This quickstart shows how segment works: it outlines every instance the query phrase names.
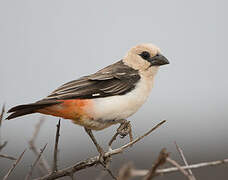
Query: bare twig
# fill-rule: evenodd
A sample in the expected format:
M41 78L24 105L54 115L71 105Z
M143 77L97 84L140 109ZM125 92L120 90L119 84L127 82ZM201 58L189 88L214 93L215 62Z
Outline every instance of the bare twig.
M1 145L0 146L0 151L6 146L8 142L7 141L3 141L5 142Z
M82 161L70 167L64 168L66 169L58 170L57 172L53 173L49 173L48 175L38 178L40 180L51 180L66 176L69 176L74 173L83 169L94 166L94 165L99 164L100 160L99 161L99 156L94 156L96 157L89 158L88 160ZM133 145L151 133L167 121L163 120L151 129L141 136L130 142L124 145L119 148L112 150L109 151L105 153L104 157L110 157L110 156L118 154L122 152L127 148Z
M59 119L58 123L56 127L57 127L55 141L54 153L53 164L52 172L56 172L58 169L57 164L57 160L58 156L57 158L58 154L58 145L60 133L60 125L61 119Z
M198 168L214 166L220 165L228 163L228 159L223 159L225 160L220 160L216 161L206 162L194 164L187 166L181 166L181 168L185 170L186 169L198 169ZM162 175L160 174L165 174L179 171L180 170L176 167L169 167L171 168L159 169L157 170L156 173ZM148 170L138 170L134 169L133 171L132 169L132 173L131 171L132 176L143 176L148 175L146 174L150 171Z
M102 170L100 174L97 176L95 180L101 180L107 175L107 171L106 170Z
M119 133L117 132L116 132L111 139L108 144L109 146L110 149L112 144L114 141L115 141Z
M36 124L34 132L32 137L30 141L29 142L29 147L33 152L36 156L39 156L39 152L36 147L35 144L35 140L36 140L38 135L40 131L41 126L44 122L44 118L42 116L37 124ZM50 168L47 162L43 156L41 156L40 159L39 164L39 168L42 173L43 174L51 172Z
M47 145L47 143L40 151L40 152L36 159L32 165L25 179L27 180L31 179L32 174L34 169L36 165L40 159L42 155L42 154L44 151Z
M33 146L35 144L35 140L36 140L38 135L40 131L40 129L43 123L44 123L44 119L42 116L39 121L35 126L35 129L32 137L30 141L29 142L30 146Z
M109 165L107 165L102 162L99 163L104 167L104 168L110 175L113 179L117 180L117 179L108 166Z
M184 162L187 167L188 165L188 163L181 148L178 146L176 142L175 141L176 148L182 158L182 159ZM195 176L194 175L191 170L192 169L188 169L188 172L191 177L192 180L196 180Z
M1 142L1 129L3 118L5 111L5 104L3 104L2 109L0 115L0 151L6 146L7 142L6 140L2 145Z
M194 164L187 166L182 166L183 169L194 169L203 167L214 166L223 164L228 163L228 159L223 159L225 160L214 161L210 162L206 162ZM167 173L171 172L178 171L178 168L174 167L171 168L169 168L156 171L159 173Z
M168 160L166 161L173 165L177 167L179 171L183 173L189 180L192 180L190 176L187 171L182 168L178 163L170 158L165 159Z
M72 180L74 180L74 174L72 174L69 176L71 179Z
M133 167L132 163L126 163L128 164L124 164L120 169L118 174L118 178L116 179L121 180L129 180L131 177L131 171L133 168Z
M132 127L130 123L129 124L129 136L130 142L133 141Z
M4 112L5 114L5 104L3 104L0 116L0 126L1 128Z
M9 177L9 176L13 171L22 158L26 150L26 148L21 154L18 159L14 162L12 166L9 170L7 174L4 176L3 180L7 180Z
M160 153L157 159L151 169L151 171L150 169L146 177L145 176L145 180L150 180L156 176L157 176L156 171L160 166L164 165L169 155L169 153L167 153L165 148L163 148Z
M106 158L104 163L102 162L100 162L104 169L99 175L96 179L96 180L100 180L107 175L108 172L110 175L113 179L117 179L118 178L114 175L109 167L110 167L110 161L111 163L110 157L108 157Z
M106 157L108 158L105 158L105 162L100 162L103 167L104 168L96 179L96 180L100 180L107 175L108 172L112 178L115 179L116 179L116 178L112 172L109 167L110 167L110 163L111 161L110 157Z
M16 158L5 154L0 154L0 157L3 158L9 159L12 160L16 160Z
M159 127L164 123L167 121L165 120L162 121L155 126L151 129L141 136L130 142L124 145L119 148L112 150L106 153L107 155L108 156L121 153L122 151L123 153L123 150L135 144L142 139L151 133Z

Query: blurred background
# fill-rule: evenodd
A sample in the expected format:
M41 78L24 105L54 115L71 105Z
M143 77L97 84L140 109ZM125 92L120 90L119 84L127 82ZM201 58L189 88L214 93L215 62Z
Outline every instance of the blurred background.
M135 167L141 169L150 168L162 148L166 147L172 158L183 164L174 144L175 140L184 151L189 164L224 159L228 157L228 110L228 71L227 46L228 38L227 7L228 3L224 0L198 0L184 1L180 0L140 1L125 0L105 1L106 0L95 1L51 0L47 1L15 0L0 0L0 105L6 103L6 109L16 105L33 102L46 96L57 87L66 82L97 71L101 68L120 60L131 47L144 42L154 43L161 48L162 52L170 61L170 65L161 67L155 81L155 85L149 98L145 104L135 115L130 118L133 128L134 137L138 136L160 121L166 119L167 123L123 154L117 155L112 162L112 168L116 174L121 165L129 161L133 162ZM73 124L67 120L62 120L60 142L59 167L62 168L97 154L95 147L85 133L83 128ZM28 146L28 142L33 134L35 125L39 120L41 115L35 114L9 121L3 121L1 133L1 141L9 141L2 153L18 157L21 152ZM36 143L38 149L49 143L44 154L51 165L52 159L55 134L58 118L45 115L45 122L42 127ZM228 165L192 170L197 179L228 179ZM11 179L23 179L36 156L28 149L24 157L11 176ZM102 147L107 148L107 143L118 126L114 126L102 131L94 133ZM100 174L101 166L81 171L74 176L79 179L93 179ZM0 179L4 176L13 162L9 160L0 159ZM161 180L172 179L184 179L182 173L178 172L156 178ZM128 137L114 143L113 147L118 147L128 141ZM103 179L110 179L109 174Z

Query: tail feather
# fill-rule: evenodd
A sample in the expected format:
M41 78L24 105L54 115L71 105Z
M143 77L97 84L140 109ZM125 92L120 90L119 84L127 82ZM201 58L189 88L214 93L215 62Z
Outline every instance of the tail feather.
M7 117L6 119L8 120L21 116L34 113L34 110L29 109L26 109L22 110L14 112Z
M9 115L6 119L9 120L17 117L22 116L29 114L35 113L37 110L50 106L61 103L62 102L56 101L37 101L39 102L28 104L16 106L12 108L7 112L9 113L13 113Z

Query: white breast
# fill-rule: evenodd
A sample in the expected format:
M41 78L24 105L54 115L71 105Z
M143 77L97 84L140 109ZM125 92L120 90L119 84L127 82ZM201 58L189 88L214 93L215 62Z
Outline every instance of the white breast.
M116 120L125 119L127 118L136 112L144 103L148 97L150 93L153 83L153 78L141 77L140 81L138 83L135 88L130 92L124 95L101 98L98 98L93 100L94 104L93 112L89 112L94 118L94 120L104 120L102 121L109 120Z

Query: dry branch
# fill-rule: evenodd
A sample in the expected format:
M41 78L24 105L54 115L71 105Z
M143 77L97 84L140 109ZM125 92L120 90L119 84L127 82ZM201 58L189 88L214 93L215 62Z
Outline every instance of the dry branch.
M3 104L0 116L0 126L1 128L4 112L5 114L5 104Z
M39 180L51 180L66 176L69 176L76 172L81 170L95 165L100 163L99 158L99 156L95 156L84 161L82 161L70 167L64 168L66 169L58 170L57 172L48 174L48 175L38 178L36 179ZM112 150L109 151L105 153L104 157L108 157L121 153L127 148L133 145L151 133L167 121L163 120L151 129L141 136L130 142L124 145L119 148Z
M57 160L58 156L57 158L58 154L58 145L60 133L60 125L61 119L59 119L58 124L55 126L57 127L55 139L55 141L54 154L53 163L52 172L56 172L58 170L57 165Z
M12 160L16 160L16 158L5 154L0 154L0 157L3 158L9 159Z
M129 180L131 177L131 171L133 168L133 167L132 163L126 163L128 164L124 164L120 169L118 174L118 178L116 179L121 180Z
M6 146L8 142L6 141L1 145L0 146L0 151Z
M138 176L144 176L146 180L150 180L154 177L158 175L165 174L173 172L181 171L189 180L196 180L192 173L191 169L195 169L203 167L215 166L223 164L228 163L228 159L218 161L206 162L189 165L188 164L181 148L176 144L177 149L181 156L186 166L181 166L175 161L168 157L168 153L163 150L161 151L159 156L153 166L150 170L138 170L131 167L133 166L128 166L124 168L120 169L119 175L117 179L120 180L126 180L131 177ZM59 170L57 168L58 143L60 134L59 135L60 127L60 119L57 125L54 153L53 168L52 167L53 172L51 172L49 167L46 161L42 158L42 154L47 145L47 144L41 149L40 154L37 150L34 144L38 134L41 126L43 122L43 119L41 119L35 128L35 131L30 141L29 140L30 147L37 156L35 161L32 165L30 170L26 178L27 180L31 178L34 168L39 161L39 165L48 171L48 174L35 180L51 180L66 176L70 176L72 180L75 172L88 168L101 163L98 155L93 157L75 164L72 166ZM120 147L113 150L109 148L109 151L104 154L104 158L108 159L112 156L121 153L126 149L132 146L166 122L165 120L159 123L151 129L141 136L130 142ZM13 171L17 165L24 155L25 151L23 151L19 158L15 161L3 180L6 180ZM176 167L174 167L159 169L159 167L167 161ZM0 157L6 158L10 159L15 160L15 158L4 154L0 154ZM109 170L114 179L116 179L112 173L107 167L103 165L107 172ZM117 133L114 137L109 145L114 141L116 137L119 133ZM4 147L7 142L3 144ZM0 148L1 151L1 145Z
M225 160L214 161L210 162L206 162L194 164L187 166L182 166L183 169L194 169L203 167L214 166L223 164L228 163L228 159L223 159ZM178 168L174 167L170 168L164 169L161 170L158 170L157 173L169 173L173 172L178 171Z
M39 155L39 151L37 149L35 145L35 141L40 131L41 126L44 122L44 118L42 116L37 124L36 124L34 132L32 137L30 141L29 142L29 147L38 158ZM40 159L39 163L39 167L40 171L44 174L51 172L50 168L47 162L43 156L41 156Z
M180 155L186 166L188 166L188 163L185 157L182 149L178 146L176 142L175 141L176 148ZM190 175L191 180L196 180L195 176L194 175L191 170L192 169L188 169L189 177Z
M30 146L33 146L35 143L35 141L40 131L40 129L43 123L44 123L44 119L42 116L39 121L35 126L35 129L32 137L30 141L29 142Z
M117 179L120 180L116 177L115 177L111 170L109 168L111 162L111 158L109 157L110 158L106 158L104 163L102 165L104 168L103 172L102 170L101 172L95 180L99 180L103 179L103 176L104 178L107 174L108 172L113 179Z
M145 180L150 180L156 176L157 176L156 172L159 167L165 164L167 159L169 155L169 153L167 153L165 148L163 148L159 154L159 155L153 166L149 171L146 177L145 176Z
M112 150L106 153L105 155L107 155L107 157L111 155L118 154L122 152L123 152L123 150L135 144L142 139L151 133L156 129L162 125L162 124L166 122L166 120L164 120L162 121L155 126L151 129L141 136L130 142L124 145L119 148Z
M117 180L117 179L110 169L108 165L102 162L100 162L100 163L103 167L110 175L113 179Z
M192 180L191 176L189 175L187 171L180 166L177 162L168 157L166 160L168 160L166 161L178 168L179 171L185 175L183 176L185 176L190 180Z
M225 160L220 160L216 161L206 162L194 164L187 166L181 166L182 169L195 169L204 167L215 166L224 164L228 163L228 159L223 159ZM179 171L180 170L176 167L169 167L171 168L159 169L155 172L160 175L163 174L165 174ZM132 176L144 176L148 174L149 170L137 170L135 169L131 171Z
M14 162L12 166L9 170L8 173L4 176L3 180L7 180L8 179L10 175L13 171L22 158L26 150L26 148L21 154L18 159Z
M5 111L5 104L3 104L0 116L0 151L7 145L7 141L5 141L2 145L1 142L1 129L3 118Z
M32 165L25 179L27 180L31 179L32 174L34 169L36 165L40 159L42 155L42 154L44 151L47 145L47 143L40 151L40 152L36 159Z

